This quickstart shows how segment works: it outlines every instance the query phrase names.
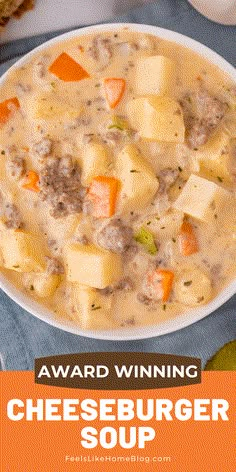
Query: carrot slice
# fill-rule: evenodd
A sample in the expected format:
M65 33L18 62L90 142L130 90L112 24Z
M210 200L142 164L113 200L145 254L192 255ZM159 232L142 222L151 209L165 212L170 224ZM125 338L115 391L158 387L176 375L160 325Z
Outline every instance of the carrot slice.
M182 255L185 256L189 256L199 251L199 247L196 235L193 227L192 224L187 221L184 221L181 226L180 231L180 250Z
M38 174L34 171L30 170L28 173L27 178L27 182L21 186L25 189L27 189L35 192L39 192L40 190L39 185L38 187L39 178Z
M17 97L13 97L13 98L8 99L0 103L0 127L2 127L10 118L14 112L16 110L20 108L20 104L18 99Z
M125 90L126 85L126 81L122 78L106 78L105 80L104 78L104 83L106 99L111 109L113 109L118 105L122 98Z
M119 180L113 177L97 176L91 182L88 194L89 200L93 203L92 216L99 218L106 218L110 217L114 215L117 197L119 186Z
M171 291L174 277L174 273L172 271L163 269L156 269L156 270L152 272L147 275L147 282L150 286L153 292L154 292L158 299L161 299L163 303L164 302L168 301Z
M60 79L67 82L72 81L79 81L90 77L87 71L78 63L66 53L63 53L58 56L54 62L50 65L49 70L51 73L55 75Z

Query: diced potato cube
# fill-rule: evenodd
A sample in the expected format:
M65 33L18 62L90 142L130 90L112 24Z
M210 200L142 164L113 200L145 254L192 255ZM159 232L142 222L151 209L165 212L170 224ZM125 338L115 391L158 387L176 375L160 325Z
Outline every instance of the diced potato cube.
M59 119L75 119L79 117L82 111L81 105L72 104L67 102L64 97L59 96L52 92L47 93L39 94L33 98L32 102L29 107L33 116L31 118L38 119L48 120Z
M23 284L26 289L33 294L36 294L38 297L43 298L48 297L53 295L59 285L61 281L61 276L54 274L49 274L45 272L41 273L36 273L30 272L32 273L25 273L23 277Z
M69 245L66 249L67 275L68 280L72 282L76 282L92 287L101 289L106 287L119 279L122 273L121 257L104 249L98 247L92 244L88 245L83 245L76 243Z
M221 188L219 193L218 193L214 203L215 208L213 217L215 218L215 224L217 227L219 232L229 234L229 232L234 232L236 225L236 199L233 193Z
M112 319L111 312L112 296L105 296L101 295L98 291L93 288L82 285L77 284L73 284L72 291L72 295L73 309L72 313L73 319L79 323L83 329L106 329L112 327Z
M183 219L184 213L175 209L170 209L163 217L159 217L155 215L146 218L143 224L143 226L147 228L157 237L158 241L162 241L164 242L170 240L168 239L176 238L179 232Z
M222 195L222 197L227 193L226 191L213 182L193 174L192 174L185 185L181 193L178 198L173 205L173 207L191 216L201 220L209 220L214 212L214 208L212 208L213 202Z
M143 57L137 60L136 73L135 86L136 92L140 95L171 95L174 86L176 75L176 66L174 62L170 59L166 57L159 55L155 55L157 56Z
M43 271L45 266L44 253L44 249L40 240L36 235L20 230L8 230L1 227L0 236L0 246L5 268L21 272L32 272L30 271L38 272Z
M111 164L111 160L104 145L93 143L87 145L84 150L82 161L82 168L81 181L83 186L89 186L93 178L97 176L103 175L107 175L109 168L109 164Z
M174 287L174 291L176 299L181 303L191 306L198 306L208 303L212 296L212 286L210 278L198 268L194 266L184 268L176 279Z
M61 279L59 275L53 274L48 274L44 273L36 276L33 283L34 290L37 296L41 297L42 298L52 296L56 290L60 283Z
M220 132L212 137L208 142L197 151L195 155L199 162L200 166L200 173L207 177L217 179L226 183L232 183L232 173L230 172L231 160L230 152L229 147L229 136L222 132Z
M134 145L127 145L120 153L117 158L117 170L116 175L122 183L122 186L120 196L120 203L123 211L127 210L130 211L143 208L151 202L159 187L159 182L151 166L142 156L138 150Z
M53 224L54 225L48 225L47 229L48 239L55 240L55 235L57 235L57 239L62 241L63 240L65 241L72 237L76 231L84 216L82 212L78 214L70 214L63 218L54 219Z
M132 128L138 131L141 137L148 140L169 142L178 143L183 143L185 138L185 128L183 118L182 110L179 104L175 101L167 97L154 96L137 98L130 101L127 108L128 115Z

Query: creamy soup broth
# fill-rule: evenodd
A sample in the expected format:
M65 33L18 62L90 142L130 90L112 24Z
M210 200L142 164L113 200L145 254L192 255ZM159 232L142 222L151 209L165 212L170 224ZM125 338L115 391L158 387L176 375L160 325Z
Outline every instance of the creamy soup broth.
M236 85L214 65L183 46L152 36L123 29L79 37L55 44L35 54L29 62L9 73L0 90L0 195L1 213L0 230L1 270L19 289L49 308L59 317L71 318L84 329L100 329L123 326L155 324L207 303L215 297L235 276L236 213L234 196L236 168Z

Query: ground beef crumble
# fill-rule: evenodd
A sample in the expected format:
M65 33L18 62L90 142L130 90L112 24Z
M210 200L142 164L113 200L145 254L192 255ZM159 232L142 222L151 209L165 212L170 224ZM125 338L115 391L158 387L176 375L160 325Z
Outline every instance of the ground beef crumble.
M133 236L133 232L132 228L123 224L119 219L115 219L108 223L97 235L97 241L100 246L113 252L118 253L122 253L126 251L130 247L132 240Z
M4 214L6 219L5 224L6 227L10 229L21 229L23 228L23 224L22 219L20 213L18 209L15 205L11 203L7 203L5 206Z
M47 269L47 273L51 275L57 275L64 274L64 268L62 263L57 259L53 257L46 256Z
M40 187L40 198L50 206L50 214L55 218L65 217L70 214L82 212L82 204L85 191L81 184L80 177L80 170L78 164L73 162L71 156L66 156L62 158L48 158L40 173L39 185Z
M184 120L187 132L187 140L188 146L192 149L196 149L200 146L206 143L223 118L228 109L228 105L220 100L219 98L211 96L206 90L202 90L194 94L187 94L180 102L183 110Z

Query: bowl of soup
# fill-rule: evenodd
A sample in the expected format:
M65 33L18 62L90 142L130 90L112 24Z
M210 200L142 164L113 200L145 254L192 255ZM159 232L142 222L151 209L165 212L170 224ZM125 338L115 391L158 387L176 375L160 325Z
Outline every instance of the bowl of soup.
M72 333L103 339L136 339L162 335L190 325L211 313L235 293L236 243L235 181L236 169L236 75L234 68L214 52L197 42L174 32L147 25L109 24L84 28L55 38L37 48L16 63L0 80L0 209L0 287L22 307L43 321Z

